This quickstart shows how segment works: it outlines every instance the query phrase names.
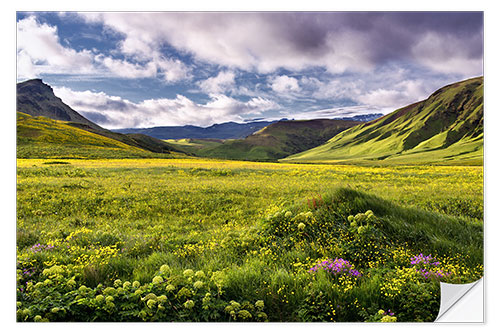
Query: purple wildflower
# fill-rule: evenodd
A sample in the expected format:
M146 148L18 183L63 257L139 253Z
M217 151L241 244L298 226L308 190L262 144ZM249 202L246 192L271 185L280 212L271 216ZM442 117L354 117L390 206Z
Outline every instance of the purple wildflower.
M317 272L318 268L331 273L336 276L342 274L347 274L356 277L356 278L361 277L361 273L357 270L353 268L349 261L345 260L341 258L335 258L334 260L330 259L320 262L308 270L311 272Z
M424 256L421 252L419 255L412 257L410 262L412 265L425 264L429 264L435 266L439 265L441 263L437 261L433 261L436 259L430 255Z
M23 275L27 277L31 277L34 273L34 269L24 269L23 271Z
M433 258L429 255L425 256L420 253L419 255L412 258L410 263L418 267L417 271L426 279L433 278L441 278L450 276L452 272L446 272L438 268L441 263Z
M46 245L38 243L34 245L30 248L30 250L32 253L36 253L40 252L44 250L50 250L54 248L54 246L52 245Z

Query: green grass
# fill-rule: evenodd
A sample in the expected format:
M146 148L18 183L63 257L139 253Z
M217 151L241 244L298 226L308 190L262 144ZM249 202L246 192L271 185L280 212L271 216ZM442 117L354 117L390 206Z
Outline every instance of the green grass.
M471 282L482 275L482 211L482 167L438 166L376 166L306 165L189 159L67 160L48 159L20 159L18 163L17 201L18 289L18 321L33 321L36 315L51 321L81 320L86 321L218 321L249 320L294 321L376 321L378 310L392 309L399 321L433 321L439 308L439 279L424 279L409 260L420 253L440 260L439 268L451 274L440 280L452 283ZM344 258L363 274L361 278L337 277L322 271L312 274L309 269L325 258ZM113 292L113 305L96 300L97 295L108 295L107 287L115 285L115 279L140 282L140 287L117 287ZM350 225L349 216L372 210L375 217L359 223L366 228L362 233ZM148 305L145 297L150 293L167 296L167 301ZM205 277L190 278L185 269L202 270ZM42 272L51 266L63 270L58 273ZM164 282L155 285L150 281L160 275ZM33 247L51 245L55 247L34 251ZM255 305L261 299L265 309L259 310ZM197 280L204 282L201 288L192 287ZM162 265L168 265L168 273L160 272ZM33 287L21 290L30 280ZM195 307L184 305L192 299ZM173 291L166 291L167 285L173 285Z
M205 150L214 148L220 146L223 142L228 140L208 139L169 139L164 141L173 147L179 150L187 153L196 155Z
M481 165L483 152L483 79L481 77L453 84L437 91L426 100L405 107L377 120L351 128L333 137L325 144L301 153L290 156L282 160L292 162L347 162L362 163L367 161L400 164L450 164L457 163Z

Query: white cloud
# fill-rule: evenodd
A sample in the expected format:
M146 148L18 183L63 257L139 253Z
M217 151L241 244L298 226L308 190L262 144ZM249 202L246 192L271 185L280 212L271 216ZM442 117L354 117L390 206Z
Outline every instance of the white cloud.
M179 60L166 59L160 56L155 57L144 64L136 63L132 63L126 60L108 57L101 55L95 56L95 59L98 63L105 67L113 76L125 78L153 78L158 76L162 77L165 82L176 82L190 77L190 69Z
M105 77L140 78L153 78L158 76L167 82L176 82L190 77L190 69L178 59L168 59L162 56L157 52L147 52L143 47L144 55L133 62L125 59L118 59L103 55L96 50L87 50L77 51L61 44L57 31L57 27L38 22L34 16L30 16L21 20L17 24L17 70L19 79L33 78L43 74L80 74Z
M321 81L316 78L305 77L301 78L300 83L304 90L311 93L309 94L317 100L330 100L333 102L340 100L347 100L371 108L385 108L394 110L400 107L425 99L436 89L448 83L445 79L429 79L424 81L423 79L405 79L400 70L396 69L382 69L384 80L378 80L371 78L365 78L361 75L357 75L349 77L335 78L329 80Z
M371 105L375 105L381 107L390 107L396 105L402 105L401 101L405 99L405 95L404 92L399 91L392 89L384 89L378 88L380 89L373 90L369 92L358 97L358 101Z
M222 93L234 89L235 83L235 76L234 72L228 71L220 71L217 76L209 78L203 81L198 84L202 90L207 93Z
M46 24L41 24L36 21L35 17L31 16L17 22L17 49L18 65L17 69L19 78L31 78L41 73L87 74L95 70L93 66L93 54L88 50L76 51L61 45L59 39L57 32L57 28Z
M257 113L253 111L255 110L260 110L264 111L274 109L276 109L280 107L277 103L269 99L268 99L261 97L254 97L247 102L245 103L247 108L247 112L245 112L249 114L252 113Z
M93 92L88 90L84 91L74 91L66 87L53 87L54 94L63 100L67 104L78 111L91 111L104 110L103 112L110 110L122 110L133 109L135 104L129 100L116 96L110 96L102 92Z
M167 59L163 57L157 56L154 60L155 65L157 66L159 71L163 77L164 81L169 82L175 82L189 79L192 77L191 73L191 69L178 59Z
M400 89L404 92L407 97L409 103L417 102L426 98L434 91L430 90L428 84L422 80L403 80L395 85L396 88Z
M326 40L326 44L329 51L325 57L321 59L330 73L342 73L346 71L351 70L358 72L367 72L373 70L375 67L375 62L370 55L368 48L370 45L367 34L361 31L351 30L339 32L337 31L328 33Z
M406 80L396 84L390 89L379 88L370 91L356 97L359 102L373 106L380 107L390 107L394 110L398 108L427 98L430 92L422 80Z
M70 106L90 119L107 128L147 127L191 124L192 125L205 126L230 121L243 121L247 115L259 115L268 110L279 108L279 105L272 101L264 98L253 98L245 102L220 94L210 94L210 101L205 104L199 104L182 95L178 95L172 99L151 99L136 103L114 96L110 96L102 92L80 91L74 91L65 87L54 87L54 93Z
M34 78L38 76L39 72L40 71L35 68L34 62L30 55L25 51L23 50L18 50L17 55L17 74L20 79Z
M445 73L450 73L461 74L467 76L478 76L483 74L483 59L480 57L471 57L468 53L471 51L467 41L456 36L445 35L441 35L429 32L422 37L412 48L412 53L415 59L422 64L438 72ZM483 38L481 34L478 38Z
M18 21L17 67L20 78L29 78L45 74L78 74L73 77L140 78L156 78L170 83L191 79L197 74L210 72L215 68L221 68L217 74L202 81L198 77L185 88L188 92L205 92L209 102L197 103L180 94L174 98L149 100L137 103L102 93L65 91L61 89L72 106L103 122L110 118L117 122L113 127L134 126L152 126L168 124L209 124L216 122L241 119L241 115L278 109L277 100L293 110L302 112L314 104L315 108L358 103L367 108L395 109L425 98L435 89L468 76L481 74L482 65L482 34L465 26L459 32L455 31L456 22L447 22L447 29L442 29L443 22L405 21L408 17L404 15L394 22L388 13L333 15L326 13L119 13L78 13L89 22L103 23L104 37L112 33L114 41L121 39L109 53L95 48L88 50L75 50L70 47L71 39L64 41L59 40L57 27L39 21L33 16ZM286 68L288 75L279 75L276 69ZM66 19L76 19L75 14L61 14ZM234 98L245 96L245 102ZM166 57L168 52L178 59ZM188 59L189 66L179 59ZM308 68L316 65L323 68Z
M343 79L332 79L328 81L320 81L314 78L310 79L300 80L312 90L312 97L319 99L351 99L357 96L362 92L365 87L365 83L361 80L357 79L341 78Z
M125 60L114 59L110 57L106 57L101 55L95 57L96 61L100 63L110 72L114 75L119 77L130 78L139 78L152 77L156 76L157 68L153 62L148 62L147 64L143 65L131 63Z
M283 113L283 117L284 116L290 119L300 120L319 119L328 119L348 117L352 117L357 115L361 115L373 113L379 113L386 114L394 110L390 108L379 107L367 105L357 105L355 106L350 106L331 108L304 112L294 113L293 114Z
M300 91L298 80L295 78L284 75L283 75L272 78L270 81L270 85L272 90L278 93L286 94L298 92Z

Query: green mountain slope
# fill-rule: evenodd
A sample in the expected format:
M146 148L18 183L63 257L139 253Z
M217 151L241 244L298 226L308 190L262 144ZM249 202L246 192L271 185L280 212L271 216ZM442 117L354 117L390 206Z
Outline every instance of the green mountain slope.
M65 121L67 125L112 139L122 142L122 143L156 153L167 153L171 151L177 151L173 147L161 140L142 134L122 134L113 132L103 128L85 118L64 103L61 99L54 95L53 89L39 79L35 79L22 82L17 84L17 110L22 113L36 117L44 117L56 120Z
M171 155L167 154L156 154L124 143L117 140L94 133L72 126L72 123L56 120L40 116L35 117L19 112L17 114L17 158L128 158L151 157L167 157Z
M114 132L104 129L95 129L85 124L69 122L67 124L74 127L96 134L115 140L119 141L125 144L139 148L156 153L167 153L173 151L178 151L177 149L162 140L157 139L144 134L123 134Z
M351 127L362 123L357 121L346 120L316 119L314 120L294 120L280 121L272 124L262 129L243 139L225 140L223 144L212 144L196 151L192 149L191 152L199 156L230 159L252 160L259 161L272 161L296 153L303 151L322 144L335 135Z
M325 144L301 153L290 156L282 160L289 162L360 162L379 161L391 163L412 164L430 163L445 164L482 164L483 154L483 78L479 77L445 86L434 93L427 99L397 110L379 119L353 127L333 137Z

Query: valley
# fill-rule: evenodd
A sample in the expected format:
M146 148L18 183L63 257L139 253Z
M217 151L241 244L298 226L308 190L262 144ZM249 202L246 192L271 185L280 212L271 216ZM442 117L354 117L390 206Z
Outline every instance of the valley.
M285 322L336 321L342 322L389 321L433 321L439 312L440 283L470 283L483 276L483 124L482 77L446 86L424 100L367 122L350 119L284 120L270 123L240 138L182 138L161 140L142 132L125 134L109 131L87 120L56 98L42 81L30 82L45 94L23 95L17 111L17 320L22 321L263 321Z

